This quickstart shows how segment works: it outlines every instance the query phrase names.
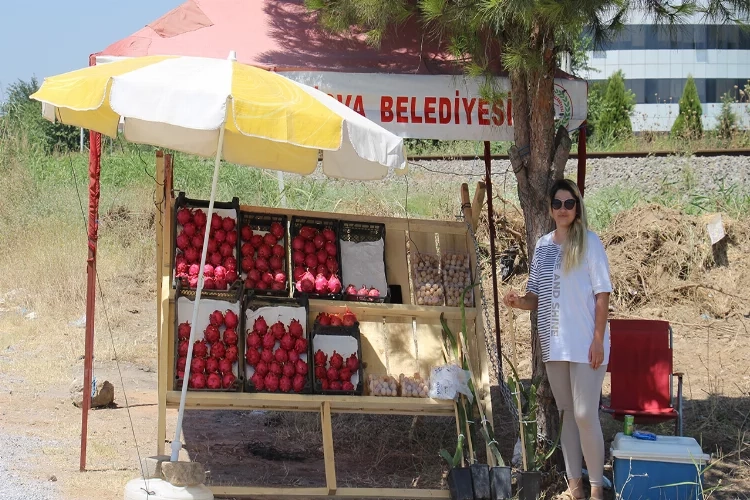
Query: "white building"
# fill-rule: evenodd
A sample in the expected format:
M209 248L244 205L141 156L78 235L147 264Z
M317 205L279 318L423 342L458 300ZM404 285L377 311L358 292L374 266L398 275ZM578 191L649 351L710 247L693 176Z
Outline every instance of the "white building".
M696 16L684 24L674 27L655 25L652 20L644 16L632 16L625 28L615 39L596 51L589 53L589 66L596 69L585 74L590 83L605 80L619 69L624 73L626 87L632 90L636 97L636 106L632 117L633 131L669 131L678 113L678 103L689 74L694 78L702 104L704 129L714 128L721 106L722 95L729 91L736 100L747 103L749 96L740 93L750 82L750 31L739 26L707 24L701 16ZM750 128L750 104L734 104L740 128Z

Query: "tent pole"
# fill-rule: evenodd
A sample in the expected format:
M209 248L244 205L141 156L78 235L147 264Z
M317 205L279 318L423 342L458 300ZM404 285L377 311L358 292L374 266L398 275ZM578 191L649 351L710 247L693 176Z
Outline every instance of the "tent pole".
M80 458L80 471L86 471L87 429L92 390L92 374L94 339L94 332L96 281L96 259L98 232L98 212L100 189L101 134L90 130L89 167L89 202L88 225L87 289L86 308L85 343L82 419Z
M284 173L280 169L277 173L278 184L280 199L280 204L282 208L287 208L287 200L285 190L285 184Z
M587 123L585 120L579 129L578 144L578 149L577 182L581 195L584 196L586 171L586 155Z
M496 231L494 215L491 172L491 150L489 141L484 141L485 183L487 197L488 213L488 220L490 243L490 256L493 290L494 312L496 343L498 359L498 380L502 381L501 331L500 326L499 296L498 291L497 269L496 248Z
M191 331L186 359L186 367L181 390L181 396L175 435L171 445L171 461L178 461L179 453L182 447L180 436L182 427L192 359L194 341L196 336L199 304L204 283L204 269L207 256L211 225L219 172L224 141L225 125L222 124L219 132L219 136L209 204L207 212L207 220L202 251L198 281L190 325Z

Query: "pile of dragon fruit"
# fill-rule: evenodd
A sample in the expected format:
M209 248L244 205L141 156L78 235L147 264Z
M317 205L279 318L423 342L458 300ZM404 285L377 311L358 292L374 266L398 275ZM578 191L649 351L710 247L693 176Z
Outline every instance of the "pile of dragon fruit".
M315 369L314 374L321 387L322 390L343 391L352 391L356 388L352 382L352 376L357 373L359 366L359 360L356 353L352 353L345 361L343 356L334 350L329 359L327 354L318 348L314 355L314 359Z
M236 253L237 235L235 219L230 216L225 217L213 212L208 243L208 250L204 272L204 289L226 290L238 279ZM178 232L176 239L175 273L177 278L181 280L182 284L191 288L197 288L201 256L207 222L207 215L202 209L191 209L186 207L178 210L177 214Z
M308 378L308 365L302 357L307 354L308 342L304 335L304 327L298 320L294 319L287 325L279 321L269 326L263 316L259 316L254 322L251 329L247 330L245 360L255 373L249 378L256 391L300 393L304 391Z
M364 299L365 298L375 299L380 298L380 291L376 288L372 287L368 288L365 284L358 290L353 284L349 284L346 288L344 293L347 297Z
M244 224L240 230L242 244L241 249L242 258L240 267L246 276L245 283L246 289L283 291L287 289L287 279L285 262L286 252L284 244L286 229L278 222L273 222L266 233L254 232L250 226Z
M237 333L238 315L230 309L223 313L217 309L210 314L209 323L203 332L204 338L194 342L192 359L189 371L189 388L196 389L231 389L236 381L234 366L239 356L238 345L239 338ZM178 326L178 343L177 376L179 381L184 379L186 368L186 359L191 331L191 325L187 321Z
M325 228L321 231L309 226L303 226L292 240L291 244L292 250L293 277L296 290L303 293L322 295L342 293L342 285L338 275L339 269L336 240L337 236L334 230L330 228Z
M347 306L346 312L342 315L331 313L320 312L316 318L316 323L322 326L338 326L353 327L357 322L356 315L350 311Z

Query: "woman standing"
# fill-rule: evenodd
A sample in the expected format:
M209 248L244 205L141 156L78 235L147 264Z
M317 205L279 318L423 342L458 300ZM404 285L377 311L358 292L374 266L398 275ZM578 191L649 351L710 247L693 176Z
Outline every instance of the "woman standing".
M572 181L560 180L555 183L550 192L550 211L557 228L540 238L535 249L525 295L520 296L512 290L504 298L504 303L510 307L538 311L537 329L550 385L559 410L564 412L561 442L569 487L563 496L576 499L585 498L582 483L582 459L585 458L590 480L592 499L599 500L603 497L604 442L599 419L599 403L601 389L609 357L609 333L607 324L609 296L612 290L607 256L600 240L594 232L588 230L586 212L578 187Z

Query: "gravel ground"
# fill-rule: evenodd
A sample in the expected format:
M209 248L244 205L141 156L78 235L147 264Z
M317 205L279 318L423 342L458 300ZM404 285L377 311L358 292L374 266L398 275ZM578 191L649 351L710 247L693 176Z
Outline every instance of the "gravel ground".
M38 453L46 443L41 440L13 434L5 430L0 430L0 498L4 500L51 500L59 497L55 483L50 480L46 481L30 478L26 462L31 453Z
M694 191L699 194L715 193L718 189L736 186L747 192L750 188L750 156L685 157L681 156L667 157L588 159L587 165L586 189L589 194L603 188L616 186L634 188L646 194L653 195L670 185L683 189L687 185L694 186ZM484 176L484 165L482 159L473 161L421 161L411 167L412 174L441 175L446 178L464 177L475 182ZM492 166L496 192L501 192L504 186L507 191L515 192L516 180L510 169L510 162L506 160L494 160ZM570 160L566 167L566 174L575 176L577 169L577 160Z

